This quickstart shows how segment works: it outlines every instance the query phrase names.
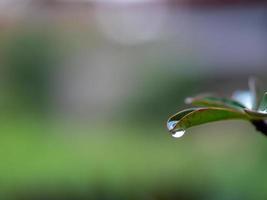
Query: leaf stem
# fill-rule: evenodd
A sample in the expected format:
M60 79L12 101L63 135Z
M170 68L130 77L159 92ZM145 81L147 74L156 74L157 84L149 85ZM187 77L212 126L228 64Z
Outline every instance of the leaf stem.
M255 126L256 130L260 131L262 133L267 136L267 122L264 120L251 120L251 123Z

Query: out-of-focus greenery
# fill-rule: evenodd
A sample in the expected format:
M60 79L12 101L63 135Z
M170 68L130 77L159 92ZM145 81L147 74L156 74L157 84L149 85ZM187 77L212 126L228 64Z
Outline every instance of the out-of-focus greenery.
M198 91L203 90L202 86L206 83L203 76L179 76L178 72L172 71L165 71L163 66L158 66L152 71L147 72L140 76L138 79L137 91L134 91L130 96L128 101L126 102L124 115L134 121L138 120L139 121L143 120L144 121L157 122L159 123L166 120L169 114L171 114L175 111L172 109L177 109L183 107L187 107L184 104L184 97L192 95ZM166 62L165 65L169 65Z
M3 109L10 113L11 109L13 112L22 111L47 112L51 103L51 90L53 86L53 78L56 67L59 62L59 41L56 42L56 31L47 31L44 26L41 30L30 28L29 29L25 28L10 32L7 34L3 35L1 39L2 45L0 46L2 51L1 56L2 56L1 67L5 75L3 83L5 85L4 90L4 94L5 98L1 104L4 104Z
M264 199L267 194L267 176L266 172L267 160L267 145L265 136L256 133L249 125L244 122L217 123L210 126L198 127L198 130L193 129L183 139L176 140L167 135L162 127L150 124L145 127L125 126L120 126L105 124L90 126L82 124L70 127L68 123L57 123L25 117L24 120L1 120L0 133L0 181L1 187L0 191L1 199L35 199L39 197L53 199L63 198L68 199L86 199L90 198L99 199L116 199L120 198L133 199L191 199Z

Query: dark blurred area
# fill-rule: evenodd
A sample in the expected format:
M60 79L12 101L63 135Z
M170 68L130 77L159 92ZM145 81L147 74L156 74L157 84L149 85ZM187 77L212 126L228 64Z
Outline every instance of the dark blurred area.
M176 140L170 137L165 127L167 118L180 109L185 109L184 98L203 92L215 92L222 96L230 96L235 89L247 90L247 79L252 76L258 77L267 91L267 22L267 2L263 0L0 0L0 180L0 199L95 199L99 200L126 199L156 200L193 199L229 200L234 199L266 199L267 175L265 171L267 164L267 139L246 122L238 121L219 122L190 129L184 137Z

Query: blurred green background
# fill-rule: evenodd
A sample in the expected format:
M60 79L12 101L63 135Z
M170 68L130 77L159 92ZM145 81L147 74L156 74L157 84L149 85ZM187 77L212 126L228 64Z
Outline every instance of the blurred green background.
M99 200L124 199L156 200L193 199L232 200L266 199L267 193L267 155L267 138L257 132L249 123L242 121L218 122L190 129L184 137L179 139L172 138L166 129L166 121L170 115L185 107L184 98L203 92L215 92L223 96L230 96L235 89L247 89L247 78L252 75L262 80L262 84L267 89L266 46L266 5L264 1L226 1L222 0L204 1L187 1L165 0L159 1L109 0L103 1L81 0L74 1L60 0L9 0L0 0L0 195L0 199L95 199Z

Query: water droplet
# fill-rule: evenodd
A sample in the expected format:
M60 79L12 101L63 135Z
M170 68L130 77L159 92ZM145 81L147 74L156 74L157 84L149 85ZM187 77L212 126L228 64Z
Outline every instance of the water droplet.
M167 127L169 131L173 130L176 125L178 122L179 121L171 121L167 122Z
M181 129L179 130L178 130L172 133L172 137L176 138L180 138L181 137L185 134L185 130Z

